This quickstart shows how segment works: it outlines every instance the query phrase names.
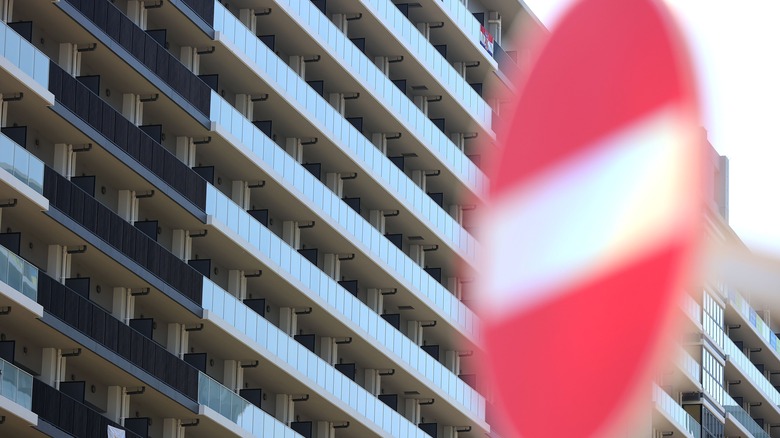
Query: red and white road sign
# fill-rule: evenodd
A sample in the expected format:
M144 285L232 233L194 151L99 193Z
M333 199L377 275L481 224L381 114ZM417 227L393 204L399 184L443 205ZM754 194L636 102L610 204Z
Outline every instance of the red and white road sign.
M499 410L517 434L524 438L629 436L631 429L614 429L614 424L626 418L628 407L637 397L649 399L649 376L674 317L678 292L682 290L700 234L700 149L697 102L690 65L678 35L663 5L653 0L581 0L561 20L543 48L517 102L515 112L505 127L506 139L492 179L490 203L480 225L483 259L479 285L487 353L486 370L491 376Z

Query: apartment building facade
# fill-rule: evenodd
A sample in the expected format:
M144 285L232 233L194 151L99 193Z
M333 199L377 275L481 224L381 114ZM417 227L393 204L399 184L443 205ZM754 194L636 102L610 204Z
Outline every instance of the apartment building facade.
M517 0L430 0L396 5L389 0L59 0L0 0L0 359L0 436L99 437L111 430L129 437L299 436L310 437L416 436L465 437L492 435L489 404L472 356L480 347L479 321L471 308L467 289L478 248L469 219L483 202L487 184L476 144L492 147L502 102L482 96L489 87L499 96L511 96L519 65L516 52L504 50L502 39L527 12Z

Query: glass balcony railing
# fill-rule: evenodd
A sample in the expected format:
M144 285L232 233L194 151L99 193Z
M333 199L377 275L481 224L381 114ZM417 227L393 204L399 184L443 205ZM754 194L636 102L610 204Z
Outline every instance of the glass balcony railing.
M254 64L252 68L270 85L284 94L287 100L298 103L298 109L325 132L330 134L340 146L355 151L369 146L376 150L373 145L323 98L292 70L289 66L267 47L234 16L220 4L216 2L215 7L214 30L218 31ZM486 194L488 182L481 170L454 145L446 135L442 132L409 101L389 80L387 87L383 83L375 85L382 88L371 90L378 93L390 93L392 105L401 109L403 117L407 120L406 127L421 136L427 145L431 146L444 164L448 165L470 190L480 196ZM384 77L373 64L353 45L347 40L343 49L349 55L348 64L358 63L357 71L362 75L369 75L369 71L374 72L374 83L378 75ZM312 26L333 26L326 17L320 15ZM335 45L337 34L343 36L340 32L329 33L329 45ZM385 157L369 167L375 167L385 161L389 167L392 163ZM383 155L377 152L377 159Z
M761 428L749 414L739 405L736 402L732 397L724 391L723 401L723 405L727 413L734 418L749 432L756 438L770 438L770 435Z
M259 437L271 437L288 438L303 437L270 415L258 408L207 375L200 371L198 379L198 403L209 407L254 436Z
M467 110L476 121L488 130L492 130L492 110L482 98L401 12L390 0L364 0L364 3L387 29L391 33L402 41L406 47L439 81ZM378 69L370 58L364 54L311 2L295 0L280 0L299 23L351 67L351 71L361 76L366 83L367 88L380 96L384 102L399 114L407 118L407 126L411 117L426 118L409 99L396 98L396 94L405 95Z
M48 90L49 58L5 23L0 22L0 55L19 68L36 82Z
M296 341L291 337L247 307L240 301L209 280L204 281L203 308L217 315L251 339L264 347L274 356L275 362L281 362L279 366L289 366L305 375L319 386L357 411L392 436L426 436L422 431L400 414L391 408Z
M701 367L699 363L686 351L680 347L678 363L689 375L695 378L697 382L701 382Z
M473 312L392 243L295 160L219 96L215 94L212 98L212 118L219 124L227 128L241 144L236 146L249 148L253 154L267 166L280 175L287 183L308 198L310 202L336 221L371 253L388 265L392 275L398 275L402 281L406 281L435 308L467 334L476 338L478 321ZM466 233L453 233L449 228L449 235L462 237L456 241L465 245L465 256L473 261L476 254L476 241ZM391 166L395 175L404 175L395 166ZM443 216L451 220L452 218L440 211ZM395 182L400 179L391 177Z
M701 425L683 409L676 401L657 385L653 384L653 400L659 410L665 413L677 426L681 430L685 431L695 438L701 438Z
M739 313L748 321L755 331L764 342L774 353L780 357L780 347L777 336L773 331L763 320L743 297L733 289L727 287L728 293L728 300Z
M206 213L210 215L237 234L251 246L259 250L268 260L264 262L284 276L299 281L302 286L308 289L307 293L317 295L343 317L351 321L356 330L362 330L384 348L396 355L400 359L398 363L405 363L423 375L426 379L480 419L484 419L485 411L485 399L477 392L399 331L388 323L375 312L346 290L272 232L211 185L207 185ZM435 282L431 277L428 288L432 287ZM389 241L383 247L393 246Z
M780 405L780 393L769 381L732 341L728 336L724 336L724 353L728 356L728 360L733 363L735 367L739 369L741 373L747 376L750 384L758 389L761 394L775 406Z
M32 409L32 397L33 379L31 375L23 371L7 361L0 359L0 395L12 401L28 410Z
M697 301L687 293L684 293L682 304L681 304L686 313L694 321L701 325L702 324L701 317L701 307Z
M0 167L8 172L22 182L30 187L39 194L43 193L44 166L43 162L5 135L0 134Z
M37 293L39 272L37 268L8 249L0 245L0 280L34 301L37 301Z

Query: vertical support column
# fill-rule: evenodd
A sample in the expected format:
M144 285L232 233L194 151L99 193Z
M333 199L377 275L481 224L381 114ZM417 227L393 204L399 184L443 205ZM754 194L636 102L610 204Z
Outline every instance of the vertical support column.
M122 97L122 115L135 125L141 125L143 120L143 107L138 95L131 93L124 93Z
M494 42L501 45L502 25L502 19L500 13L496 11L488 11L487 24L487 30L493 37Z
M407 335L417 346L422 345L423 337L423 329L422 325L420 321L407 321Z
M328 100L331 105L341 116L345 116L345 106L346 106L344 97L343 93L330 93Z
M457 438L457 432L455 427L453 426L442 426L440 429L442 438Z
M112 298L112 315L119 320L127 324L129 319L133 318L134 310L134 302L135 298L131 295L130 290L124 287L114 287L112 290L113 297Z
M425 253L424 249L422 245L410 244L409 247L409 256L415 263L424 268L425 266Z
M281 422L289 426L292 421L294 421L294 403L292 400L292 396L287 394L277 394L276 399L276 407L275 418Z
M420 22L422 23L417 23L417 28L420 32L424 36L426 40L430 40L430 24L425 22Z
M381 233L385 235L386 223L386 219L382 210L369 210L369 223Z
M424 170L412 170L412 179L423 191L427 191L427 178Z
M249 209L250 203L250 190L247 182L238 180L232 182L232 194L231 199L240 207L245 210Z
M463 151L465 147L465 135L462 133L457 132L453 132L450 136L451 141L454 143L459 150Z
M303 149L300 138L290 137L286 138L285 147L286 152L297 162L302 163L303 161Z
M384 75L389 77L389 68L390 64L389 61L389 57L383 56L379 56L374 58L375 64Z
M238 18L252 33L256 35L257 30L256 25L256 18L254 9L240 9Z
M121 386L109 386L107 390L107 416L113 421L121 424L121 421L129 416L129 396L125 394L125 388Z
M374 288L368 288L367 291L367 305L375 312L380 315L384 313L383 304L383 296L380 289Z
M447 288L458 300L462 300L462 283L458 277L447 277Z
M60 380L62 380L63 374L61 370L61 350L54 348L43 348L42 353L42 363L40 380L48 385L56 388Z
M427 118L428 115L428 100L426 96L415 96L414 95L413 100L415 104Z
M331 337L327 337L323 336L320 340L320 357L325 361L332 365L336 365L338 358L338 344L336 344L335 339Z
M127 16L137 25L142 29L146 31L147 19L147 12L143 5L143 1L135 0L129 0L127 7Z
M59 55L58 53L59 64L66 72L74 76L78 76L80 73L81 53L78 52L76 44L70 43L60 43L59 46Z
M75 173L75 165L76 155L72 149L72 145L63 143L56 143L54 150L54 160L53 167L55 171L69 179Z
M170 352L178 357L180 357L188 351L188 334L183 324L175 323L169 323L167 327L167 341L166 349Z
M457 73L461 75L464 79L466 78L467 66L468 65L464 62L455 62L454 61L453 66Z
M184 438L185 434L185 430L181 425L181 420L174 418L163 418L163 438Z
M47 273L57 281L63 283L70 273L70 259L71 257L67 252L65 247L60 245L49 245L48 248L47 269Z
M0 0L0 20L7 23L12 21L13 4L13 0Z
M247 289L247 285L246 278L243 270L229 270L228 275L228 292L240 300L246 299Z
M315 424L315 432L314 434L315 438L335 438L335 430L331 422L327 421L317 421Z
M404 416L411 422L416 425L420 423L421 416L420 411L420 407L419 403L417 399L406 399L404 407Z
M0 127L6 127L7 125L8 102L7 102L0 100ZM2 93L0 93L0 98L2 98Z
M138 219L138 206L139 204L134 191L130 190L118 190L118 203L117 214L128 222L132 224Z
M370 393L375 396L379 395L381 391L381 377L377 369L365 369L364 376L364 388Z
M294 336L297 331L297 315L292 307L284 307L280 309L279 324L279 328L290 336Z
M449 208L449 212L450 214L457 223L461 225L463 224L463 210L462 206L456 204L452 204Z
M326 174L326 186L334 192L339 198L343 197L343 181L339 173L330 172Z
M249 120L253 120L253 112L254 104L250 95L248 94L236 94L236 108L243 116Z
M199 56L200 56L197 52L197 48L189 46L183 46L180 51L180 61L197 76L199 73Z
M372 144L374 144L386 157L387 153L387 135L384 133L373 133L371 137Z
M300 230L297 221L284 221L283 224L282 235L282 239L287 243L294 249L300 249Z
M191 259L191 237L189 237L189 230L176 229L172 231L172 245L171 252L185 262Z
M176 138L176 155L178 159L184 163L189 167L195 166L196 160L195 161L196 154L196 150L195 145L190 137L180 136Z
M243 368L240 367L240 363L235 360L224 360L224 385L233 391L237 392L243 387Z
M345 36L348 35L348 22L346 14L333 14L331 19L334 24Z
M289 56L289 65L292 70L300 77L305 80L305 62L303 56L295 55Z
M445 366L456 375L460 375L460 356L457 351L451 350L445 351Z
M325 253L323 260L323 271L330 277L337 281L341 280L340 267L340 261L337 254L329 253Z

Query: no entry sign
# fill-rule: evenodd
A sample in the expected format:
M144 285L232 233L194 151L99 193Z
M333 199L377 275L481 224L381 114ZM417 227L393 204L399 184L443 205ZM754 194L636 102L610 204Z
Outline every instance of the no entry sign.
M480 226L484 257L479 284L488 358L486 371L493 377L497 405L516 434L524 438L625 436L633 430L614 428L637 398L650 399L649 384L652 368L670 327L700 233L701 222L699 170L701 152L696 98L689 62L663 4L652 0L581 0L560 20L539 56L505 127L506 138L493 176L490 202Z

